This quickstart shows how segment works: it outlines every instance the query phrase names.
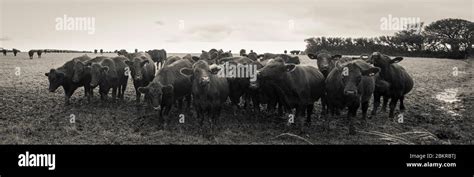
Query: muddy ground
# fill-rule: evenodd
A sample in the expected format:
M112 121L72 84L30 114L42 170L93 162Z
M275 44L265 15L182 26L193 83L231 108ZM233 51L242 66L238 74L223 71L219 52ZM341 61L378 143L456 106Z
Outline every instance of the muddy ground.
M135 95L131 79L127 88L124 101L101 103L96 88L92 104L86 101L82 87L75 92L69 106L64 106L64 94L61 87L54 93L48 92L48 81L44 73L61 65L66 61L82 54L44 54L42 58L30 60L25 52L16 57L10 56L0 56L0 144L473 144L473 109L474 87L472 75L472 60L431 59L427 58L405 58L401 63L415 80L415 88L407 95L405 103L408 110L403 115L403 123L398 122L401 115L391 121L386 112L370 119L367 127L357 123L358 134L349 137L344 119L345 113L331 121L329 132L322 131L322 119L320 115L320 103L315 104L316 112L312 117L313 124L309 128L306 134L296 136L294 130L287 126L287 117L281 117L263 112L250 114L242 110L233 115L229 104L225 105L219 131L211 138L204 137L198 133L197 121L193 117L193 111L184 113L185 123L179 123L179 112L173 110L173 124L170 130L164 131L159 124L155 112L137 109L134 101ZM317 65L315 61L309 59L305 56L300 56L303 64ZM76 121L71 124L71 117ZM92 58L96 54L89 54Z

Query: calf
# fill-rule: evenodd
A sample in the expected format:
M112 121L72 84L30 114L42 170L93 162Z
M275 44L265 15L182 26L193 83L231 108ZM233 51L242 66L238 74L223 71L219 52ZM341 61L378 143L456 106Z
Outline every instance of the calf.
M163 120L165 130L169 122L169 113L177 99L179 103L179 111L182 112L182 101L184 97L188 97L188 100L191 93L191 81L189 76L185 76L180 73L181 68L192 68L192 63L187 60L179 60L171 64L166 65L161 69L151 83L144 87L139 87L138 89L141 93L145 93L145 97L151 98L150 99L149 105L156 110L160 109L160 116Z
M217 126L222 107L226 101L229 94L229 88L228 83L226 78L219 77L216 75L220 68L216 67L210 68L207 62L199 60L195 63L192 68L185 68L181 69L180 73L186 76L191 76L192 80L192 91L194 107L196 109L197 115L200 122L201 129L203 128L204 118L209 116L210 120L210 127L211 133L215 124ZM207 116L205 115L207 112Z
M65 104L69 106L69 100L72 95L77 88L84 86L85 88L85 96L87 97L90 93L91 88L89 87L88 82L90 82L86 79L78 80L78 82L73 82L72 79L74 72L74 66L77 62L78 61L86 61L91 59L87 55L83 55L83 56L78 57L66 62L63 66L60 67L55 69L51 69L48 73L45 73L45 76L47 76L49 81L49 91L51 92L55 92L58 87L61 86L63 87L65 95Z
M378 73L380 69L369 65L369 64L362 60L349 61L336 66L329 74L325 82L325 85L327 93L328 108L332 115L334 115L338 109L349 108L347 116L349 129L349 134L355 134L355 129L352 118L356 117L356 113L360 105L362 108L362 116L365 121L369 102L375 88L375 83L373 74ZM328 116L326 116L326 124L325 128L329 130L329 123Z
M370 61L377 67L381 69L380 75L381 79L389 83L389 87L388 94L390 98L390 103L389 108L390 106L389 118L394 118L394 110L398 101L400 101L400 111L405 111L404 101L405 95L410 92L414 84L413 80L406 70L401 66L396 64L404 59L401 57L397 57L393 59L389 57L378 52L374 52L370 57Z
M148 54L143 52L138 52L140 53L136 53L132 59L125 61L125 62L128 66L131 72L131 75L133 80L134 86L136 93L136 102L138 103L140 102L141 92L138 91L138 88L147 86L154 78L155 76L155 66L153 63L153 61Z
M258 80L270 81L273 83L282 99L285 106L290 109L296 108L295 120L303 122L301 118L306 113L306 123L311 124L311 117L314 107L314 102L318 100L323 94L324 88L324 76L315 68L311 66L303 66L292 64L286 64L282 58L278 57L278 58L269 60L267 64L262 68L258 70L257 76ZM298 125L302 131L302 124L298 124Z

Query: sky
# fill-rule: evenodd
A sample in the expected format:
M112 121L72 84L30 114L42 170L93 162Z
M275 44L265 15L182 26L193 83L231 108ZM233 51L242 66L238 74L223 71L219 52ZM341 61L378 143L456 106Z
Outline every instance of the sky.
M236 53L243 48L248 51L252 49L258 52L281 52L285 50L304 50L306 45L304 39L317 36L338 37L371 37L394 34L397 30L381 28L384 19L418 19L426 24L445 18L459 18L474 21L474 0L281 0L117 0L0 0L0 47L15 48L25 51L31 49L58 49L85 50L102 49L106 50L125 49L132 52L135 48L142 50L165 48L169 53L195 53L213 48L231 50ZM90 30L80 29L80 19L90 20ZM70 25L72 30L61 29L57 26Z

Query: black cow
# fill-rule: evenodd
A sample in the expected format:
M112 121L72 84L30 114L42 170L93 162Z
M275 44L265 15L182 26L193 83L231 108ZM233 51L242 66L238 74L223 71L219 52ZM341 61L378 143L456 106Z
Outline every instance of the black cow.
M6 49L2 49L2 52L5 57L7 54L7 50Z
M179 73L182 68L192 68L192 63L187 60L178 60L171 64L165 66L160 70L155 78L145 87L141 87L137 89L150 99L149 105L156 110L160 109L160 116L163 120L163 124L165 129L170 122L169 113L177 99L179 103L178 108L181 113L182 111L182 103L185 96L190 102L191 88L191 81L189 76L185 76Z
M131 72L132 77L136 94L136 100L138 104L140 101L141 94L138 90L139 87L144 87L146 86L154 79L155 75L155 66L149 54L143 52L139 52L131 59L124 62L128 65Z
M362 116L364 120L366 119L369 102L375 88L375 81L372 75L379 72L379 68L370 66L369 64L362 60L348 60L348 62L337 65L329 74L325 82L325 84L327 95L327 102L329 110L332 116L340 109L349 108L347 116L349 128L349 134L355 134L355 128L353 124L353 118L356 117L356 113L359 107L362 106ZM328 116L326 116L326 124L325 128L329 131L329 123Z
M87 67L91 74L91 79L90 86L95 87L99 85L99 91L102 100L106 100L108 93L112 88L112 96L114 100L117 96L117 90L119 92L118 96L121 97L121 88L123 85L124 77L126 77L125 70L126 64L125 66L124 61L129 61L123 58L110 59L112 58L105 58L98 62L92 62L90 66Z
M258 68L254 61L246 57L239 56L237 57L227 57L220 59L218 64L222 66L229 67L233 66L236 69L234 73L236 75L239 73L240 77L227 77L230 92L229 97L234 106L234 115L240 101L240 97L244 97L245 104L244 107L248 107L250 100L250 95L254 95L251 93L252 89L250 87L250 81L256 79L256 72ZM253 76L255 78L252 78L252 74ZM235 72L240 72L236 73Z
M383 100L382 111L385 112L388 101L390 97L389 91L390 87L390 83L389 83L381 78L380 73L377 73L375 76L375 82L374 99L374 103L371 115L374 116L375 116L379 105L380 105L380 100L382 96L383 98Z
M91 89L89 85L90 80L85 79L78 82L73 82L72 80L74 69L74 65L78 62L76 61L81 61L83 62L91 59L87 55L83 55L83 56L78 57L66 62L64 65L58 68L49 70L49 73L45 73L45 76L47 76L49 81L49 91L51 92L55 92L58 87L61 86L63 87L65 95L65 104L68 105L69 103L69 99L77 88L84 86L85 88L85 96L88 97L91 92L90 89Z
M166 50L162 49L155 49L147 52L150 55L153 62L156 62L158 68L164 67L162 66L164 65L166 58L167 60L167 54Z
M375 66L381 68L380 76L383 80L389 83L389 88L388 93L390 97L390 103L389 108L390 106L389 118L394 118L394 110L398 101L400 101L400 111L405 111L404 101L405 95L410 92L414 84L413 80L406 70L401 66L397 64L399 62L404 59L401 57L397 57L393 59L389 57L378 52L374 52L369 59ZM376 108L377 106L374 105L374 108ZM377 102L378 105L381 102Z
M19 51L20 53L20 50L13 48L12 50L15 57Z
M37 50L37 51L38 58L42 58L41 57L43 50Z
M202 129L204 125L204 118L210 118L210 126L211 134L215 124L217 126L219 117L222 109L223 104L225 103L229 94L229 88L227 79L216 75L220 68L218 67L214 67L210 68L208 63L204 61L200 60L195 63L192 68L184 68L180 71L183 75L187 76L191 76L192 82L192 88L193 102L201 128Z
M30 50L28 53L30 59L33 59L34 53L37 51L33 50Z
M278 58L269 60L267 64L262 68L257 71L259 71L257 76L258 80L265 80L273 82L278 91L278 93L283 100L284 106L290 109L296 108L295 120L299 121L298 125L301 131L303 127L302 124L303 123L302 118L306 112L306 123L311 124L311 117L314 107L314 102L318 100L323 94L324 88L324 76L315 68L311 66L303 66L292 64L286 64L282 58L278 57Z
M239 53L241 57L242 56L245 56L246 54L246 50L245 49L241 49Z

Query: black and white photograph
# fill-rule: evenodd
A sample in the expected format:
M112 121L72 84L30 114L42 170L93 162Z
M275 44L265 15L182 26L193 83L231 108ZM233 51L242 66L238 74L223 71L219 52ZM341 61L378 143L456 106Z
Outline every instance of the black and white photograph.
M300 145L306 147L361 145L386 147L397 146L469 146L474 144L474 82L473 78L474 48L474 0L191 0L0 0L0 145L113 145L211 145ZM34 166L28 158L36 153L22 150L23 154L15 154L14 166ZM443 159L452 159L451 163L431 163L426 166L436 168L456 168L456 153L440 154ZM432 157L414 153L405 155L407 161ZM406 168L418 165L406 163Z

